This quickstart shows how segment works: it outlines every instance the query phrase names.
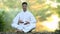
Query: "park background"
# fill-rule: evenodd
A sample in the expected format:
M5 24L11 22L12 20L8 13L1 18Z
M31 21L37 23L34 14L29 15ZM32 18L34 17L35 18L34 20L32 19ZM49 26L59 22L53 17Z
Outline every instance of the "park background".
M60 30L60 0L0 0L0 31L3 32L15 32L16 31L14 27L13 29L11 26L11 24L15 16L21 11L22 7L21 3L22 5L22 2L27 2L28 4L28 9L35 17L37 21L36 26L36 28L32 31L35 32L55 32L56 30Z

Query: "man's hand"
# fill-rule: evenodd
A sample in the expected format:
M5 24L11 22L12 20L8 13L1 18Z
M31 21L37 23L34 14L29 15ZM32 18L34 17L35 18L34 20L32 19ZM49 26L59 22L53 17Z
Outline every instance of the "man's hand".
M18 26L19 24L20 23L25 23L21 20L18 20Z
M24 25L30 24L29 20L28 22L27 20L26 23Z

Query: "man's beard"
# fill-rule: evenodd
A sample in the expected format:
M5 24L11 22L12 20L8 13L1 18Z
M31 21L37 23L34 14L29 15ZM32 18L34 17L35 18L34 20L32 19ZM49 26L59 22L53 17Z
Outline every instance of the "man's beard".
M24 12L26 12L26 9L23 9Z

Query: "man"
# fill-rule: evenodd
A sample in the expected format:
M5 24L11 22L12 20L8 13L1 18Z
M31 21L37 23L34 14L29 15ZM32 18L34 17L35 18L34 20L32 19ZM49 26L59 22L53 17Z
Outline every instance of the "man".
M22 5L23 10L14 18L12 25L12 27L16 28L21 31L28 32L34 28L36 27L36 21L33 15L28 11L27 10L27 3L25 2L23 2Z

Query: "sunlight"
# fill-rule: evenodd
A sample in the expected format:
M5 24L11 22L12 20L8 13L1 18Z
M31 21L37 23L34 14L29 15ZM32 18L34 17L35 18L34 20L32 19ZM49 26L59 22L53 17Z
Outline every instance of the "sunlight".
M58 17L56 14L53 14L49 17L48 17L46 21L41 21L43 22L39 21L40 16L37 16L37 20L36 29L37 32L42 32L40 31L45 32L43 31L53 32L57 29L58 29L59 18Z
M21 0L21 2L26 2L26 0Z
M51 7L56 8L57 8L57 5L59 5L55 2L54 1L51 5Z
M44 3L49 4L52 2L50 0L45 0L47 1Z
M58 29L58 23L59 19L58 16L57 16L53 14L53 16L52 14L50 18L54 19L51 21L49 21L49 17L46 22L43 23L44 26L48 27L50 31L56 31L54 30Z
M52 12L49 10L44 14L48 14Z
M46 2L44 3L49 4L52 6L50 7L57 8L58 2L57 4L56 0L54 2L50 0L46 0Z

